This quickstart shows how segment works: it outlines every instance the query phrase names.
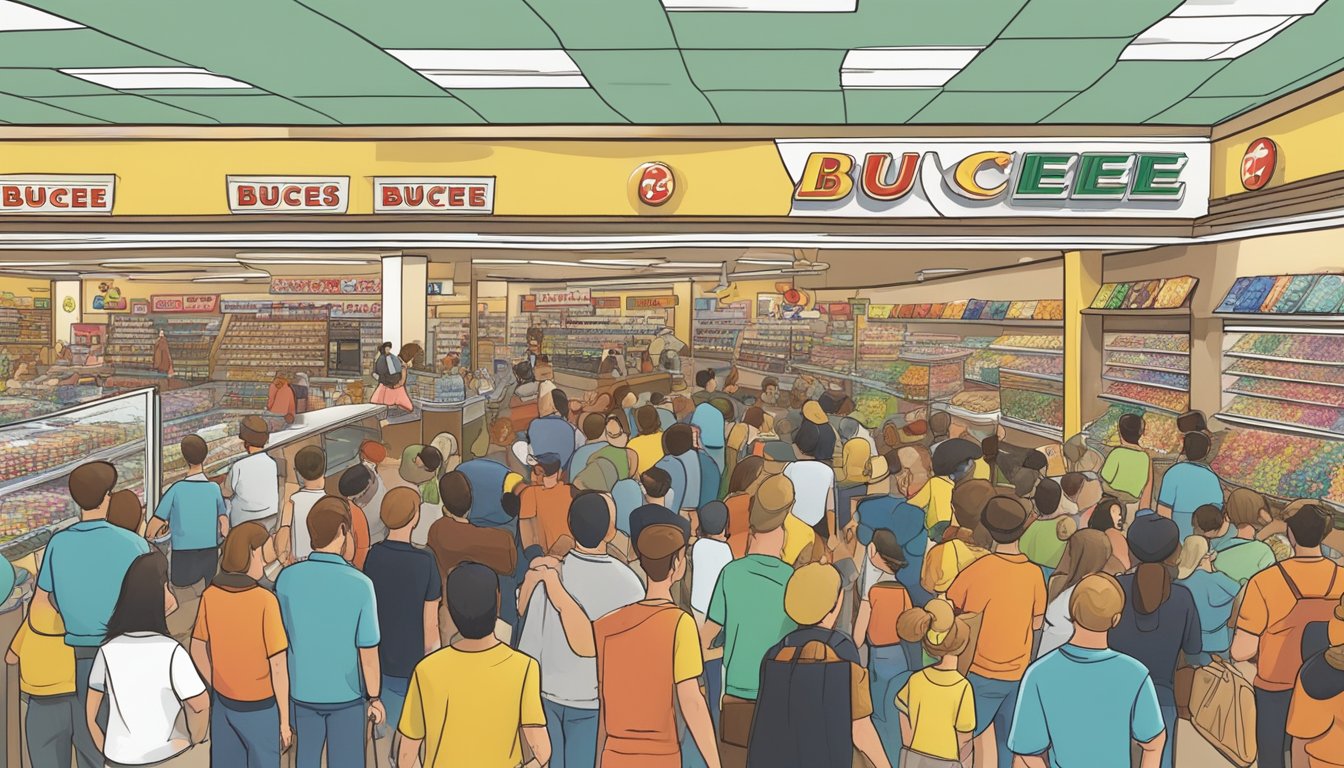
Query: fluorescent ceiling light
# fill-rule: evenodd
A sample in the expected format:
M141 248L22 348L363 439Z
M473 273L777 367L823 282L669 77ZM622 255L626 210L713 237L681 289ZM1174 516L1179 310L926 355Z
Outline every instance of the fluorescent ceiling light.
M444 89L513 88L588 88L589 84L579 68L566 51L559 49L506 49L502 50L458 49L388 49L388 53Z
M768 269L766 270L741 271L729 273L729 278L752 277L789 274L785 269Z
M260 262L245 258L239 258L245 263L263 263L269 265L317 265L338 266L361 265L370 265L378 262L366 260L362 261L343 259L308 259L304 258L284 259L270 259Z
M256 279L267 279L270 277L269 273L262 271L249 271L249 272L210 274L201 277L193 278L192 282L203 282L226 281Z
M613 265L627 267L641 267L656 266L664 263L662 259L652 258L643 259L637 258L595 259L590 258L588 259L580 259L579 263L595 266L602 266Z
M654 265L654 269L677 269L708 272L716 272L722 269L722 263L690 262L666 262L660 264Z
M248 89L254 87L247 83L213 73L207 70L196 68L147 67L131 68L62 69L65 74L118 90L201 89Z
M847 89L896 89L941 87L971 62L983 48L977 47L884 47L851 49L847 53L841 65L841 87Z
M1294 15L1299 16L1312 14L1322 6L1326 0L1187 0L1169 15L1173 17L1279 15Z
M83 25L10 0L0 0L0 31L35 31L85 28Z
M205 277L203 278L195 278L190 282L197 283L236 283L259 282L266 278L248 277Z
M396 254L387 253L351 252L346 253L331 251L307 252L296 251L292 252L239 252L236 258L240 261L254 261L258 262L273 261L290 261L300 258L320 258L326 260L345 260L365 262L373 259Z
M237 265L237 259L230 257L129 257L104 259L100 262L102 266L113 265L117 266L132 265L142 265L171 264L189 266L196 264L218 264Z
M1245 55L1272 39L1305 15L1313 14L1325 0L1187 0L1182 5L1137 36L1121 53L1120 60L1165 60L1184 61L1229 60Z
M18 268L41 267L73 267L78 266L71 262L45 261L11 261L9 262L0 262L0 268Z
M968 268L954 267L946 268L927 268L918 270L918 274L924 276L930 276L950 274L959 274L968 271Z
M634 278L622 280L618 279L600 280L572 280L565 284L571 287L621 287L633 285L650 286L654 285L671 288L675 281L665 277L657 277L655 278Z
M770 266L787 266L793 263L793 259L774 259L752 258L740 258L735 261L740 264L744 264Z
M661 0L665 10L683 12L693 11L710 12L852 12L857 10L858 0Z

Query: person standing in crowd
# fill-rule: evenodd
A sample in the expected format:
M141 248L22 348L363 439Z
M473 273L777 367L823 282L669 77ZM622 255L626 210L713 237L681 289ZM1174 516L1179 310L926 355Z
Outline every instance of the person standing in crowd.
M581 431L586 442L577 448L571 458L569 475L576 478L588 465L589 461L603 448L610 447L610 443L606 439L607 424L608 418L604 413L591 412L584 415L581 422Z
M694 447L698 464L700 478L698 503L702 505L706 502L720 498L720 491L722 484L722 468L720 464L715 462L706 449L700 428L693 425ZM732 409L725 398L716 398L709 403L721 409Z
M308 515L314 505L326 496L326 455L322 448L311 444L299 450L294 459L295 472L301 487L286 500L281 516L279 528L276 534L277 549L287 563L303 561L313 550L309 539L307 521Z
M927 531L924 527L924 511L905 500L912 478L911 469L900 464L900 450L891 450L885 458L890 479L888 494L864 499L857 507L856 537L860 545L867 547L871 545L877 532L881 530L889 531L901 548L903 566L894 573L895 580L903 586L914 605L924 605L932 596L919 582L928 543ZM874 584L878 579L876 560L870 560L865 570L865 584Z
M712 367L696 371L695 378L695 384L698 390L691 395L694 403L699 404L707 402L710 397L719 390L716 372Z
M858 646L869 645L868 670L873 708L872 718L891 766L899 765L899 754L902 743L899 713L896 708L896 695L904 686L913 670L923 665L914 645L903 645L897 631L898 619L913 606L908 591L896 577L906 564L904 551L896 537L890 530L880 529L873 534L868 565L880 575L868 581L857 614L853 639Z
M947 590L947 600L960 610L983 614L980 634L968 677L975 695L977 768L992 765L996 751L998 768L1010 768L1013 759L1007 743L1022 676L1031 660L1033 632L1041 629L1047 604L1045 586L1041 570L1021 553L1018 544L1030 517L1026 506L1017 496L997 495L987 501L981 521L997 545L994 552L975 561L962 570ZM949 439L941 447L957 442Z
M1063 496L1060 501L1061 513L1072 518L1077 527L1086 527L1096 506L1103 497L1102 485L1097 475L1092 472L1075 472L1066 473L1059 482Z
M466 561L447 575L445 598L450 616L461 637L420 661L412 673L398 729L401 738L396 763L399 768L415 768L420 765L471 768L541 768L549 763L551 750L540 693L540 674L537 661L499 641L494 634L501 597L498 578L489 567ZM527 742L533 759L523 761L522 740Z
M970 644L974 631L966 614L955 614L953 606L941 598L934 598L923 607L916 607L901 614L896 625L897 635L907 643L917 643L935 663L912 674L896 695L895 705L900 713L900 728L904 747L902 754L904 768L951 768L969 764L977 718L976 701L971 683L960 671L959 660Z
M598 674L592 622L616 610L639 601L645 595L643 586L630 568L606 553L614 513L606 495L588 490L574 497L568 511L568 528L576 545L562 560L542 559L533 562L519 595L519 611L524 617L518 649L538 661L541 671L541 696L552 753L551 764L557 768L585 768L594 765L597 755L599 724Z
M1287 734L1293 737L1293 757L1291 763L1295 768L1335 768L1344 754L1344 636L1333 638L1331 647L1318 653L1306 661L1293 690L1287 726ZM1335 619L1344 622L1344 602L1335 608Z
M380 467L386 459L387 449L381 442L366 440L361 443L359 450L360 464L368 470L370 477L370 486L355 502L364 510L371 524L376 520L381 529L380 512L381 501L388 489L388 485L380 475ZM371 537L375 540L381 540L386 534L386 530L371 530Z
M349 510L345 500L330 496L316 503L308 516L307 525L313 550L306 560L283 569L274 586L290 643L289 662L297 750L296 761L298 768L318 768L325 745L329 768L363 768L365 751L364 737L366 716L376 724L385 721L385 710L381 700L381 678L378 648L381 639L373 583L343 557L353 533Z
M182 455L188 466L186 477L172 484L160 500L146 529L146 539L160 538L167 526L171 542L170 581L176 587L191 587L214 576L219 555L218 542L229 532L228 512L219 485L206 478L203 468L209 448L201 437L192 433L182 440L180 446Z
M725 469L725 450L727 423L732 420L733 408L729 400L723 396L706 397L695 407L689 423L699 430L701 444L705 452L714 462L721 473Z
M1037 657L1039 658L1069 642L1075 629L1070 604L1074 588L1085 578L1096 573L1106 573L1105 567L1111 557L1111 545L1104 533L1092 529L1084 529L1073 534L1067 541L1059 566L1048 581L1047 596L1047 607Z
M238 433L247 455L234 462L230 467L227 480L228 489L229 525L234 526L249 521L258 521L272 533L276 530L280 512L278 464L264 449L270 438L270 427L263 418L253 415L242 418Z
M1210 663L1212 654L1227 658L1231 643L1232 634L1229 622L1240 585L1229 577L1213 568L1217 552L1211 550L1209 540L1200 535L1192 535L1183 542L1177 566L1177 582L1185 586L1193 597L1199 616L1202 633L1201 653L1187 660L1190 666L1204 666Z
M818 400L812 399L803 403L799 412L800 420L790 419L790 423L795 424L799 430L803 424L811 424L817 427L816 446L809 455L813 458L827 464L833 464L836 454L837 433L830 423L828 415Z
M379 355L374 364L373 373L378 384L370 400L374 404L395 407L407 412L412 412L415 408L405 387L410 364L422 351L418 344L404 344L398 355L392 355L392 342L385 342L379 346Z
M782 475L791 481L795 495L792 514L815 531L820 540L826 542L828 551L833 551L838 545L838 531L836 527L835 488L836 475L831 465L831 455L822 450L821 433L830 430L829 426L820 426L805 420L799 427L793 439L799 458L786 466Z
M793 569L780 558L784 547L784 521L792 512L794 501L793 483L786 477L776 474L762 482L752 500L750 515L751 534L747 554L724 567L714 588L706 620L701 630L702 647L710 649L721 631L725 632L724 653L725 683L719 737L719 754L726 768L741 768L746 765L751 723L759 692L761 663L767 651L797 626L784 610L784 593Z
M388 531L387 538L370 548L362 570L373 585L380 638L378 652L382 695L389 723L396 724L399 720L413 670L420 660L440 648L439 608L443 581L433 554L413 546L410 539L420 516L421 499L414 489L401 487L390 490L384 500L381 514Z
M1323 556L1321 544L1333 527L1333 515L1321 505L1310 503L1300 505L1286 521L1295 556L1250 577L1239 610L1231 652L1234 661L1258 660L1254 682L1257 719L1258 764L1263 768L1282 768L1287 764L1285 755L1289 747L1286 726L1294 685L1303 665L1302 640L1309 624L1330 621L1344 593L1344 568Z
M280 370L274 377L269 387L266 411L283 419L286 424L291 424L295 421L298 410L297 403L298 399L291 382L291 374Z
M80 465L69 474L68 485L71 498L81 510L79 522L53 535L43 556L32 601L56 609L65 627L64 642L74 649L76 689L81 716L74 726L75 747L80 768L94 768L101 759L83 715L87 710L89 678L98 649L107 636L108 622L117 604L123 579L133 561L151 550L148 542L139 536L109 523L106 516L118 477L115 467L108 462L96 461Z
M926 513L925 524L931 538L938 541L951 521L953 512L951 501L953 489L957 483L970 478L974 469L975 461L983 455L979 446L970 441L957 438L944 441L938 444L932 455L932 476L910 499L911 503L924 509Z
M1034 521L1029 524L1018 545L1030 561L1041 567L1047 582L1063 555L1066 541L1078 527L1073 520L1061 514L1059 505L1062 497L1062 489L1054 479L1045 478L1038 484L1032 500L1036 513Z
M58 612L46 601L36 601L31 604L6 653L6 664L17 666L19 689L26 699L24 726L25 753L31 768L69 768L77 731L84 730L87 734L86 718L76 694L75 681L75 658L72 648L64 642L65 627ZM0 582L0 594L7 598L13 585L10 580L8 585ZM0 569L12 568L7 560L0 558Z
M1140 768L1157 768L1174 723L1164 720L1152 676L1143 664L1113 648L1109 637L1121 620L1127 596L1113 576L1093 573L1074 586L1068 608L1076 626L1068 644L1040 658L1026 671L1009 740L1010 748L1028 768L1078 765L1099 768L1128 768L1133 765L1131 747L1138 746Z
M581 435L567 419L569 411L569 400L563 390L547 385L538 397L538 416L529 423L526 431L525 442L531 455L553 454L558 457L562 470L569 471L571 458L581 443ZM528 456L524 455L518 458L525 460Z
M144 521L144 507L135 492L130 489L123 489L114 492L110 498L107 519L109 523L137 535L141 535L141 526Z
M735 558L726 536L728 510L724 502L714 500L702 506L697 517L699 526L698 537L692 546L690 575L691 587L690 603L698 626L704 623L716 584L723 568ZM704 678L711 716L716 732L720 724L720 707L722 692L722 649L716 648L704 654L705 673Z
M670 502L666 505L675 511L685 510L693 511L698 508L701 488L699 460L695 453L693 428L687 424L677 423L662 433L664 455L655 466L668 473L671 480Z
M1087 522L1087 527L1104 533L1111 545L1111 557L1103 572L1115 575L1128 571L1133 564L1127 540L1123 530L1125 515L1124 505L1115 497L1105 496L1097 504Z
M641 529L635 545L642 571L648 576L644 599L613 611L593 622L592 629L597 668L601 755L599 764L607 768L680 768L683 760L674 711L678 713L708 768L720 768L720 759L715 749L714 731L706 702L697 682L704 669L693 618L672 603L671 586L685 575L687 537L680 526L657 523Z
M442 578L464 562L477 562L485 565L501 576L509 576L517 570L518 550L516 542L506 528L488 527L473 522L470 515L474 501L474 491L466 474L460 470L447 473L439 479L440 496L443 503L443 515L429 528L428 547L434 555Z
M1123 414L1118 421L1117 430L1120 444L1110 450L1100 472L1101 479L1112 492L1122 494L1145 510L1150 508L1153 481L1151 459L1148 453L1139 443L1147 428L1142 414Z
M1172 768L1175 753L1177 712L1174 684L1175 671L1181 652L1188 658L1196 658L1202 651L1202 632L1198 610L1190 591L1183 585L1174 583L1174 564L1180 548L1179 532L1175 523L1164 515L1139 515L1129 529L1126 542L1138 565L1134 570L1116 577L1125 594L1124 609L1109 638L1112 648L1135 659L1147 668L1156 692L1167 736L1162 747L1162 768Z
M638 430L638 436L632 437L629 442L629 447L635 451L638 457L640 474L656 465L664 457L662 432L663 428L658 409L651 405L644 405L635 410L635 423Z
M168 634L166 617L178 608L168 584L168 561L161 553L154 551L139 555L127 569L115 607L107 623L106 638L92 662L85 719L96 749L109 766L155 765L162 766L182 765L185 752L206 740L210 714L210 695L188 652ZM108 723L104 731L99 713L106 698ZM184 717L188 733L177 731L177 718Z
M1184 435L1182 453L1184 460L1174 465L1164 473L1158 495L1156 512L1175 521L1182 539L1194 533L1192 515L1201 505L1210 504L1222 509L1224 501L1221 483L1218 476L1204 463L1210 449L1210 438L1206 432L1189 432Z
M566 521L570 504L574 494L573 486L562 480L562 459L556 453L543 453L535 457L536 462L533 468L533 484L523 487L520 497L519 525L521 542L525 552L534 546L540 551L536 554L560 555L567 551L572 542L568 536Z
M289 644L276 597L257 583L263 576L271 543L268 532L258 523L247 522L231 530L224 543L219 572L201 597L192 634L191 655L207 686L214 690L214 705L211 711L211 765L262 768L278 765L281 753L292 745L287 651Z
M1018 470L1013 474L1011 483L1014 489L1014 493L1020 498L1029 500L1033 497L1036 486L1041 480L1045 478L1048 466L1048 459L1044 453L1039 450L1031 450L1026 453Z
M1216 570L1228 576L1234 581L1243 584L1256 574L1275 564L1276 560L1273 550L1264 542L1256 539L1256 526L1269 519L1268 505L1263 496L1245 487L1232 490L1226 502L1224 519L1211 545L1217 553L1214 565Z
M152 350L152 366L155 371L170 377L174 374L174 366L169 343L164 330L159 328Z
M363 569L371 544L370 524L365 510L355 499L367 497L372 478L366 468L361 463L346 469L340 476L337 482L337 493L347 501L352 521L350 551L346 553L346 558L358 569ZM437 496L437 484L435 490Z
M890 768L890 764L872 720L873 709L867 676L854 641L835 628L843 605L841 574L830 564L812 563L799 568L790 578L785 591L785 612L798 626L765 654L761 672L760 697L752 724L748 764L753 768L845 768L852 765L856 749L876 768Z
M940 539L924 556L919 579L923 591L932 595L944 595L960 573L972 563L990 553L994 542L982 521L984 509L996 492L994 487L988 481L971 479L964 481L953 490L951 502L954 525L947 527ZM910 449L901 449L903 453Z

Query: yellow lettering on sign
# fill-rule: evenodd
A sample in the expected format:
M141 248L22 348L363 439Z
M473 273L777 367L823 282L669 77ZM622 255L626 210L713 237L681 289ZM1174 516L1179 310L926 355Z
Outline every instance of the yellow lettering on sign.
M1008 184L1006 170L1012 160L1012 154L998 151L987 151L973 154L965 158L958 164L953 177L953 189L959 194L972 200L986 200L995 198L1004 192ZM990 164L1005 172L1003 182L994 187L984 187L977 179L978 173Z
M842 153L812 153L808 159L795 194L796 199L805 200L834 201L843 199L849 195L855 183L850 175L855 163L854 158Z

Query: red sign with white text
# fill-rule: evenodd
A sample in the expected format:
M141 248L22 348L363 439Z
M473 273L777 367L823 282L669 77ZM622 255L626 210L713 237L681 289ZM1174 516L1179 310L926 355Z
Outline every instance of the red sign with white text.
M20 175L0 175L0 214L83 215L112 213L115 182L115 176Z
M228 176L226 180L230 212L237 214L260 213L345 213L348 207L349 189L349 177L330 177Z
M494 177L396 177L392 178L374 178L374 213L489 214L493 213Z
M176 313L212 314L217 311L219 303L219 295L153 295L150 299L150 310L155 314Z
M1241 180L1244 188L1249 191L1256 191L1266 186L1273 177L1277 163L1278 148L1273 140L1266 138L1259 138L1250 144L1244 154L1241 166Z

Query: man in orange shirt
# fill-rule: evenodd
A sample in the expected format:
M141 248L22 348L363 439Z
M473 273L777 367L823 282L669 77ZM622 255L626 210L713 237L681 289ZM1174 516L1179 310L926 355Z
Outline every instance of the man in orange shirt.
M257 585L268 559L275 560L269 532L257 522L244 522L230 530L222 548L220 572L201 596L191 643L191 655L205 681L214 690L216 705L211 710L210 760L212 765L247 766L278 765L281 751L292 743L287 658L288 641L275 595Z
M1238 614L1237 629L1231 649L1233 660L1246 661L1258 656L1254 685L1257 716L1256 726L1258 763L1261 768L1284 768L1290 743L1286 728L1294 684L1303 665L1302 638L1309 624L1329 622L1344 591L1344 569L1322 555L1321 544L1333 525L1333 515L1317 503L1305 503L1287 518L1288 535L1295 552L1295 556L1253 576L1245 587L1245 596Z
M371 537L369 524L365 511L353 500L364 495L373 483L372 473L362 464L358 464L344 471L338 482L338 491L348 502L352 524L350 544L353 548L350 552L345 553L345 557L358 569L362 570L371 544Z
M987 501L980 520L997 545L994 553L982 557L964 568L948 589L946 597L958 610L982 614L979 638L968 676L975 695L976 724L974 750L976 768L992 766L994 753L1000 768L1011 768L1013 756L1007 745L1021 680L1031 660L1033 632L1042 628L1047 602L1042 570L1023 555L1017 545L1030 519L1026 505L1014 495L996 495Z
M568 510L574 494L573 486L561 480L562 461L557 454L545 453L534 457L536 462L533 468L533 483L524 488L520 495L519 529L521 542L527 559L539 555L563 556L574 545L568 533ZM538 547L540 551L533 550L529 557L529 547Z
M1291 764L1296 768L1339 768L1344 765L1344 638L1332 637L1331 648L1307 660L1293 690L1286 732L1294 738ZM1331 622L1332 632L1344 625L1344 600L1334 610Z

